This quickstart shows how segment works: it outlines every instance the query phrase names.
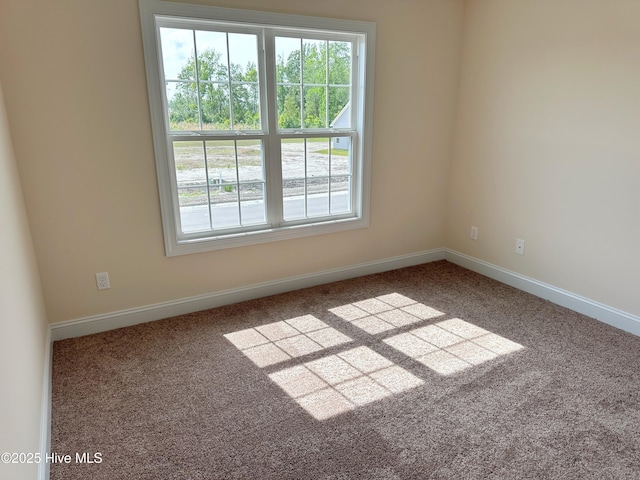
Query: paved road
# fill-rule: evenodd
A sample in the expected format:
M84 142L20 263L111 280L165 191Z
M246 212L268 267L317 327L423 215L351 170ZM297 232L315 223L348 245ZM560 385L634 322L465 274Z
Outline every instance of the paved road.
M181 219L183 231L187 233L210 229L207 205L199 206L186 206L181 208ZM214 223L214 227L219 228L239 226L239 215L237 203L224 203L210 206ZM243 224L255 224L265 222L263 201L250 201L242 203L242 216ZM293 219L304 218L304 196L284 197L284 211L286 219ZM308 195L307 215L310 217L328 214L329 203L326 194ZM350 198L347 191L332 193L332 211L337 212L348 212Z

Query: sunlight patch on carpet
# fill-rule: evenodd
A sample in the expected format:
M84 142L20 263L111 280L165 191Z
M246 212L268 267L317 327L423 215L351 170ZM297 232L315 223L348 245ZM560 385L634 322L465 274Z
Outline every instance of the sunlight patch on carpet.
M229 333L224 336L258 367L263 368L322 351L334 347L341 347L312 360L290 366L269 374L269 378L317 420L324 420L423 385L424 381L368 346L353 346L353 339L310 314ZM391 293L329 309L333 314L370 335L377 335L404 327L410 330L376 339L441 375L452 375L472 367L525 348L519 344L458 318L447 319L421 326L415 324L432 322L446 314L398 293Z
M330 312L368 333L374 335L442 316L444 313L397 293L393 293L329 309Z
M280 363L287 360L317 352L332 347L348 343L353 340L310 314L283 321L276 322L223 335L228 340L247 356L254 364L261 368Z
M424 381L367 347L362 346L333 355L328 356L278 371L268 376L305 410L319 421L353 410L356 408L411 389L423 384Z
M460 372L468 368L523 349L523 346L458 318L455 318L419 328L384 339L385 343L438 373L442 375L448 375Z

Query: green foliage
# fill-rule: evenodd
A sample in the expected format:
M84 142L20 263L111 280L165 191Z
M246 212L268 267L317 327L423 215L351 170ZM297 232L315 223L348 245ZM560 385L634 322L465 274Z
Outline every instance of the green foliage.
M212 50L207 50L198 55L198 83L194 80L195 64L194 58L183 66L178 78L183 81L175 84L175 91L169 102L169 119L173 129L200 129L200 121L198 109L198 86L200 95L200 112L204 129L231 129L233 116L233 128L238 129L260 129L259 90L257 84L258 75L256 65L250 61L245 68L233 63L228 70L227 65L221 58L220 53ZM231 78L231 93L229 89L229 74Z
M169 101L169 119L173 130L200 129L200 120L204 129L260 129L260 107L257 66L251 61L245 66L234 64L228 65L220 53L213 50L206 50L198 55L198 80L196 80L194 58L184 65L178 77L181 81L172 83L173 93ZM302 49L294 50L285 58L279 56L276 68L277 82L278 122L279 128L326 128L349 101L350 95L351 52L349 42L308 41L302 41ZM301 120L301 108L305 117ZM200 95L198 110L198 90Z
M283 99L284 103L283 107L279 116L279 126L282 128L300 128L300 100L299 89L297 89L287 95L285 95Z
M351 53L349 44L344 42L303 41L301 50L293 50L286 59L280 56L277 63L278 124L280 128L326 128L350 100ZM301 105L304 110L303 126L301 124ZM303 97L301 100L301 84L302 83Z

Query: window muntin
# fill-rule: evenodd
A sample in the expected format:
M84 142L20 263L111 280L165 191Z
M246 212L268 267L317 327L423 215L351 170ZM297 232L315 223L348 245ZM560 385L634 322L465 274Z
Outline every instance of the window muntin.
M262 140L237 140L233 140L179 141L173 142L173 150L181 231L185 234L266 224L265 181Z
M349 215L353 212L352 185L353 166L350 137L337 137L320 137L286 138L281 140L283 183L283 194L284 220L293 222L303 219L310 219L316 217Z
M258 35L254 33L245 33L164 27L160 27L159 32L161 48L169 131L194 131L213 130L218 131L261 130L260 94L258 72Z
M167 256L363 227L368 223L368 173L370 150L373 64L375 25L369 23L256 12L146 0L140 2L155 150ZM297 51L300 72L284 72L278 57L278 46L283 61ZM298 172L287 170L296 162L304 167ZM298 144L291 160L291 144ZM281 123L288 116L294 123ZM160 80L158 89L153 77Z
M299 129L328 128L333 127L332 123L351 101L353 61L352 57L353 41L345 41L310 39L302 37L291 37L275 36L276 56L276 71L278 114L278 129ZM351 127L350 120L344 127Z

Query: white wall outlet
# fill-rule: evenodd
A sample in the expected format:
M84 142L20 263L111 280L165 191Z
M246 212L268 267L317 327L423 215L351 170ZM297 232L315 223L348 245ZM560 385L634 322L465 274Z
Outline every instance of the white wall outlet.
M521 239L517 239L516 242L515 253L520 255L524 255L525 245L525 240Z
M101 273L96 273L96 281L98 290L101 290L110 289L110 283L109 279L108 272L99 272Z
M478 227L474 226L472 226L470 232L470 238L473 240L477 240L478 238Z

